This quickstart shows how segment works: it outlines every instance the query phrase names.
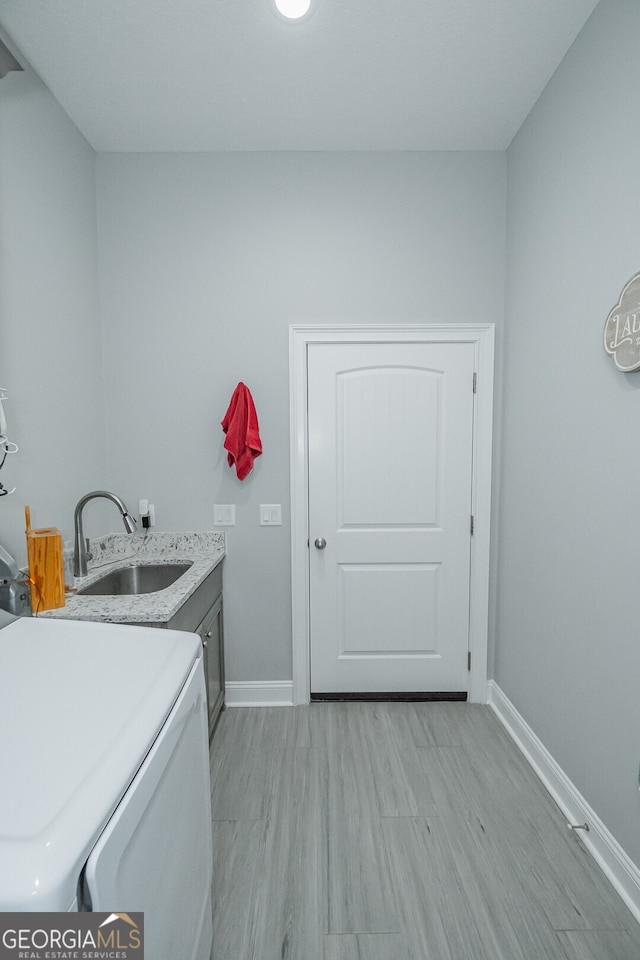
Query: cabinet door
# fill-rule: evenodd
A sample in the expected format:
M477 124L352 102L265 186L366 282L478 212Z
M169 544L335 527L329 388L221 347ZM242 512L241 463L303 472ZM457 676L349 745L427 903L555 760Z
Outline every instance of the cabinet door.
M220 596L200 625L197 631L201 638L204 650L209 717L209 733L211 736L224 702L224 658L223 635L223 617L222 596Z

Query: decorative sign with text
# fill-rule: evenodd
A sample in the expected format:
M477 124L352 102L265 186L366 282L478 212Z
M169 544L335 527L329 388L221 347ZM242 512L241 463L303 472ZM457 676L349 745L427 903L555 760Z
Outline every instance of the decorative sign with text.
M604 345L606 352L613 357L616 366L620 371L628 372L640 369L640 274L636 274L628 282L623 289L618 302L610 312L607 318L604 331Z

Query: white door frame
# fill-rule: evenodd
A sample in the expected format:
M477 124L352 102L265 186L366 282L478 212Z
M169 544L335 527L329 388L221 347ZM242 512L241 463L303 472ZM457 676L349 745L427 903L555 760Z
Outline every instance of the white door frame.
M494 324L400 324L366 325L292 324L290 328L290 464L291 486L292 638L293 704L304 704L310 702L310 625L309 610L310 568L308 520L307 351L311 343L382 343L386 342L471 343L475 345L477 389L474 399L472 503L471 511L474 518L474 534L471 540L470 587L470 639L471 665L468 696L471 702L487 703L487 666L492 440L493 403Z

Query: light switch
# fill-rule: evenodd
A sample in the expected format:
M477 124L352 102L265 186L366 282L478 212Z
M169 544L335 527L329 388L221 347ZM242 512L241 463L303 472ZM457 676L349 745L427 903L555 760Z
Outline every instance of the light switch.
M282 525L282 513L280 504L260 504L260 525Z
M220 526L235 525L235 504L214 504L214 526Z

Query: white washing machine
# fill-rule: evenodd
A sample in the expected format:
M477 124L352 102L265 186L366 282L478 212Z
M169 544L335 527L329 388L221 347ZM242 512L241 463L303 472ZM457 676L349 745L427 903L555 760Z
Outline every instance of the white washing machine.
M65 620L12 617L0 610L0 766L3 784L0 794L0 911L75 911L144 912L146 956L153 960L209 960L212 943L212 845L207 713L200 638L184 632Z

